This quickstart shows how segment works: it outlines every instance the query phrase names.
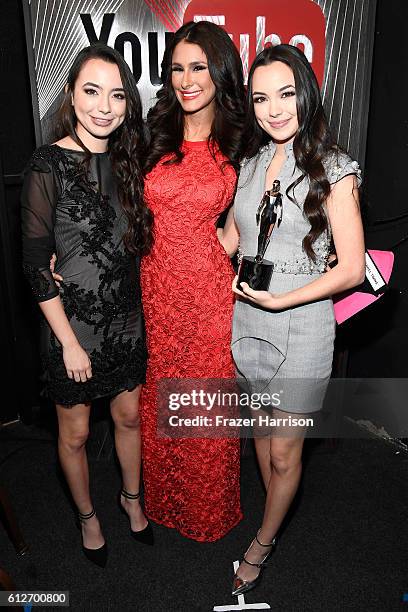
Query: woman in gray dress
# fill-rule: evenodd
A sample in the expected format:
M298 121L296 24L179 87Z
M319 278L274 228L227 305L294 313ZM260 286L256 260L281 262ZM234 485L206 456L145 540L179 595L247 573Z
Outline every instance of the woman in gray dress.
M123 488L119 496L120 507L129 516L132 538L152 544L152 531L139 503L141 448L138 406L141 384L145 381L147 358L139 276L139 256L150 244L152 219L143 201L143 180L139 160L144 147L144 132L140 99L134 78L126 63L116 50L101 44L96 44L82 50L76 57L70 70L63 100L57 116L58 141L53 144L40 146L33 154L26 173L22 197L22 222L24 270L43 314L41 341L46 395L55 403L59 427L58 451L61 464L79 513L84 555L98 566L105 566L107 556L105 540L91 500L85 443L87 439L91 401L108 396L115 428L115 444L122 472ZM56 278L62 282L58 288L49 268L52 252L57 256Z
M287 44L266 49L258 55L250 71L248 89L248 126L246 146L235 202L219 239L230 255L238 249L241 255L256 256L259 229L256 219L257 210L266 193L267 198L275 180L279 180L283 203L281 222L275 223L265 257L275 264L268 291L253 290L245 283L234 281L233 290L239 296L234 309L232 348L238 376L246 382L251 392L271 392L283 389L278 410L271 404L263 413L275 416L304 415L318 411L321 407L331 371L335 328L332 295L358 285L364 278L364 240L358 200L359 166L340 150L331 139L321 100L319 88L313 70L302 52ZM234 577L232 594L237 595L253 588L260 578L264 563L273 550L277 533L297 490L301 474L301 459L305 428L288 427L289 418L279 429L261 428L254 433L257 456L267 494L263 522ZM331 240L334 244L339 264L326 272Z

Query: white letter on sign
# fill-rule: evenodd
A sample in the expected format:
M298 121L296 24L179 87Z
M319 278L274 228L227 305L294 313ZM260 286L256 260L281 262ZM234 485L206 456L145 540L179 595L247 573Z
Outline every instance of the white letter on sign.
M268 43L274 46L281 44L281 38L276 34L271 34L266 37L266 18L263 16L257 16L256 23L256 54L260 53Z
M299 34L294 36L293 36L289 42L289 44L294 46L298 46L298 44L302 44L304 47L304 53L310 64L313 60L313 46L311 41L308 37L304 35Z
M265 33L265 22L266 20L264 16L257 16L256 21L256 52L257 56L260 52L262 52L264 47Z
M243 67L244 84L246 85L248 81L249 57L249 34L240 34L240 55Z

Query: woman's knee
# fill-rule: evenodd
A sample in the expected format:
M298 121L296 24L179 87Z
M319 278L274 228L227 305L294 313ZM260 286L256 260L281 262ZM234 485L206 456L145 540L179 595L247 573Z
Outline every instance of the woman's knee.
M57 404L56 408L57 412L59 433L59 445L73 452L82 449L86 444L89 434L89 424L90 404L78 404L71 409Z
M139 412L138 405L133 402L127 405L123 405L119 408L115 410L112 410L112 418L116 427L127 429L136 429L140 427L140 416Z
M60 429L59 434L59 442L66 448L72 452L78 451L82 449L85 445L88 439L89 435L89 431L88 427L84 427L70 428L69 429L65 428Z
M271 463L275 471L280 475L284 475L290 472L301 468L301 447L298 445L293 446L292 443L275 445L272 442L270 450L270 455Z

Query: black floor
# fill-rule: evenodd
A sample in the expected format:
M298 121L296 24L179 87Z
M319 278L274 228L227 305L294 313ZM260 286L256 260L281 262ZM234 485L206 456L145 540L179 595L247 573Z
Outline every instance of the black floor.
M216 543L202 544L186 539L173 530L154 525L157 545L152 549L135 542L129 537L127 519L117 510L115 498L120 482L118 470L108 442L100 453L100 438L90 444L90 470L94 499L109 547L109 560L105 571L90 565L81 553L79 531L75 528L73 511L60 479L56 458L55 438L50 429L19 423L0 429L0 483L8 489L30 550L25 557L18 557L0 524L0 566L12 576L19 590L70 591L71 610L178 612L210 612L214 606L237 604L237 598L231 597L232 562L242 555L260 524L263 501L263 494L249 442L242 460L242 500L245 518L231 533ZM327 442L307 441L304 474L302 486L291 516L260 585L245 597L246 603L267 602L273 611L379 611L408 610L408 603L403 603L404 592L408 594L408 454L381 440L340 440L335 447ZM95 425L104 431L104 422Z

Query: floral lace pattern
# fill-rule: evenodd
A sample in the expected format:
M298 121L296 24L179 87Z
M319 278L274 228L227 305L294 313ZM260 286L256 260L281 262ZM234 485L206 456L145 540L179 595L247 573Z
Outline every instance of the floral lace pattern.
M234 378L234 369L230 349L233 300L231 285L234 274L230 260L218 240L215 227L218 216L225 210L233 196L236 178L230 165L221 169L222 156L217 152L215 161L204 142L183 144L185 156L180 164L166 166L159 163L147 177L145 189L147 203L155 215L154 245L150 254L143 258L141 280L148 341L149 361L147 384L142 393L142 431L146 514L157 522L177 529L185 536L200 541L213 541L222 537L241 519L239 485L239 439L159 438L157 432L157 384L160 379Z
M50 270L42 270L28 264L23 264L23 271L36 298L45 298L50 299L58 295L58 290L53 290L54 282L51 275Z
M64 364L61 345L45 321L42 331L45 394L56 402L69 406L105 396L112 396L125 389L131 390L144 381L147 357L139 280L138 260L126 252L122 239L126 226L125 216L120 205L108 155L102 154L92 155L87 173L82 168L83 153L61 149L55 145L40 147L33 156L26 179L23 202L24 225L23 238L30 245L26 250L25 270L37 299L49 299L59 293L68 319L80 344L89 355L92 365L92 378L83 384L68 379ZM52 292L55 284L48 270L39 269L27 259L49 261L54 243L57 256L56 270L64 279L59 290ZM52 236L44 235L44 228L48 228ZM47 194L54 194L55 200L51 197L45 202Z

